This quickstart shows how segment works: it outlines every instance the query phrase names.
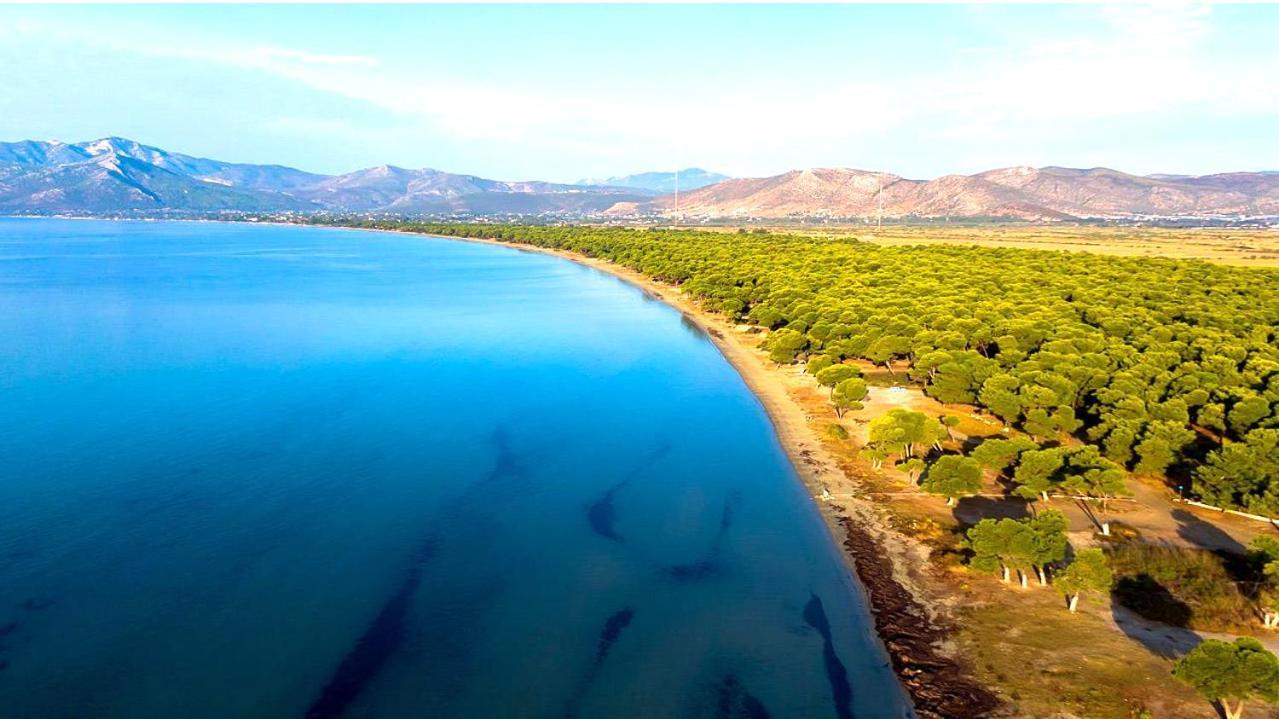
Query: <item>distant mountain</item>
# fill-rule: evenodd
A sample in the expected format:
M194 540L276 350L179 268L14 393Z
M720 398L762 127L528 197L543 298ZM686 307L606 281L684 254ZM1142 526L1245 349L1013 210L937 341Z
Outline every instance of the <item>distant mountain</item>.
M1202 176L1170 175L1137 176L1105 168L1011 167L970 175L950 175L931 180L913 180L886 173L840 168L797 170L767 178L730 179L696 168L679 171L678 208L673 192L675 173L643 173L578 184L500 181L430 169L407 169L386 165L335 176L316 174L282 166L232 163L180 154L117 137L73 144L31 141L0 143L0 214L118 214L240 212L357 212L406 215L679 216L705 218L871 218L882 212L887 218L934 217L1052 220L1081 218L1190 217L1279 215L1279 172L1242 172Z
M246 182L230 179L253 166L239 166L174 155L134 143L113 138L72 145L57 143L0 143L0 212L84 213L88 214L173 209L201 212L228 210L259 211L308 209L308 202ZM284 177L307 174L281 167Z
M411 170L386 165L329 178L298 191L297 195L323 206L360 211L376 211L407 214L444 214L454 212L489 214L591 213L605 210L616 202L651 197L615 187L582 186L541 182L504 182L428 169Z
M874 217L882 210L885 217L980 217L1037 220L1080 218L1197 217L1224 215L1279 215L1279 176L1265 173L1232 173L1204 176L1136 176L1104 168L1091 169L1011 167L970 175L950 175L927 181L906 179L892 174L842 168L798 170L767 178L728 180L680 195L678 209L671 194L646 203L625 203L610 208L609 215L649 214L728 218L735 217L783 218L788 217Z
M587 214L600 212L619 202L650 200L654 193L617 187L569 185L539 182L504 182L428 169L414 170L383 166L332 177L281 166L231 163L174 153L121 138L111 137L75 144L29 141L0 144L0 213L98 214L165 212L359 211L411 215L448 214Z
M637 174L613 177L599 180L582 180L577 184L586 185L599 185L621 187L650 191L662 194L676 192L676 172L646 172ZM678 190L683 191L690 191L729 179L728 176L698 168L689 168L678 171Z

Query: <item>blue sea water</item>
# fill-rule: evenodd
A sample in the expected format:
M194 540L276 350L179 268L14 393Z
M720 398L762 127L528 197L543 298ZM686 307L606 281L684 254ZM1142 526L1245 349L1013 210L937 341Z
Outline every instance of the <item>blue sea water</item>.
M607 274L549 256L444 239L332 229L234 224L0 219L0 716L51 718L406 717L901 717L909 713L856 584L788 463L758 402L706 337L671 309Z

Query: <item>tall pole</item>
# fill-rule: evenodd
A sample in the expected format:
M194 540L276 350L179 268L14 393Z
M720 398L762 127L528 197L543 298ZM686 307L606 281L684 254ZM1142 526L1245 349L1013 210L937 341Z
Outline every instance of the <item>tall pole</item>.
M675 190L675 211L677 218L679 211L679 171L678 169L674 172Z

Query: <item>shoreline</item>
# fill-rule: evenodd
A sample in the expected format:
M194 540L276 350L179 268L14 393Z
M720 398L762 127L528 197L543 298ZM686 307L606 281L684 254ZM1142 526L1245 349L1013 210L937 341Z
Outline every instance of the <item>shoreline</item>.
M769 364L765 353L744 341L745 333L719 316L703 309L676 288L613 262L569 251L489 238L451 236L406 230L283 222L250 223L230 220L203 220L216 223L293 226L387 233L500 246L518 251L549 255L609 274L669 306L702 331L739 376L765 412L779 444L825 525L851 576L857 578L877 635L919 719L977 719L991 715L1002 703L993 692L977 680L954 649L954 627L943 604L922 587L928 551L922 543L890 528L876 503L865 496L860 479L847 473L826 449L806 410L791 393L781 372ZM823 498L823 490L839 497L838 503ZM73 219L116 220L126 219L85 217Z
M665 303L704 332L763 407L781 447L822 518L850 573L859 580L878 635L897 674L920 719L976 718L988 715L1001 704L994 694L972 677L958 657L942 647L951 644L952 626L911 575L922 565L927 550L918 542L888 528L869 499L853 498L862 492L858 479L848 476L822 444L803 407L792 398L778 371L769 367L763 353L740 340L735 326L697 306L674 286L662 283L615 263L569 251L488 238L473 238L384 229L378 231L500 246L520 251L549 255L604 272ZM841 496L838 504L821 498L824 490ZM345 228L366 231L370 228Z

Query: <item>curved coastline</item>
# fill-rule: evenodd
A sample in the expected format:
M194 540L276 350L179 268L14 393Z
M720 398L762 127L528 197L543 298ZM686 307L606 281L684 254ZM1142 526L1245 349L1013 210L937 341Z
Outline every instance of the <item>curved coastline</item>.
M162 638L189 631L189 639L174 649L185 653L207 641L220 648L243 640L225 677L229 685L243 686L256 661L268 664L288 652L304 682L271 683L271 701L316 715L337 714L352 700L369 707L397 705L396 678L418 674L423 686L465 686L470 694L447 705L470 708L527 705L530 699L556 706L589 678L594 686L581 707L625 716L632 691L645 688L664 715L679 716L678 706L700 706L709 714L759 715L764 709L776 716L817 716L846 710L867 716L908 717L909 698L893 674L858 589L840 562L794 478L778 475L793 471L757 401L701 330L652 295L592 268L494 247L471 246L414 238L346 232L321 236L313 228L198 225L167 223L153 229L127 223L96 222L84 229L54 223L42 228L9 227L5 232L23 237L24 247L44 248L43 236L53 239L42 252L10 252L13 256L48 255L52 263L76 258L58 249L78 242L117 241L129 252L107 254L112 262L125 255L135 262L128 278L163 274L159 295L147 284L139 285L138 305L153 294L161 313L171 307L163 302L175 296L185 303L191 299L189 277L203 277L210 253L216 257L213 277L229 281L230 285L193 285L200 289L259 287L279 288L266 296L248 292L243 299L257 303L284 295L297 300L320 297L319 305L382 307L381 302L405 302L429 316L466 317L469 331L476 321L471 316L492 316L502 339L492 344L476 344L497 334L454 334L447 318L438 333L425 321L396 322L396 312L372 314L354 325L359 333L382 328L377 322L392 321L386 339L352 358L373 364L341 362L337 373L319 371L313 382L270 382L272 401L287 405L294 396L306 399L292 406L323 407L325 416L352 417L353 422L322 422L322 428L332 440L320 453L292 455L282 451L276 427L305 424L299 416L268 405L250 415L215 412L221 406L236 410L247 403L222 401L231 385L254 387L214 371L201 376L208 364L194 361L195 377L212 376L212 383L184 382L183 387L212 387L219 391L200 404L212 411L207 452L200 449L189 476L207 472L209 485L231 488L221 477L238 475L241 467L261 467L269 491L272 511L256 515L261 500L252 483L237 495L249 504L249 513L232 504L223 512L202 501L181 501L176 512L160 514L165 522L180 521L179 532L198 525L198 533L213 540L214 548L197 559L226 559L199 563L211 569L181 586L194 588L213 587L211 603L236 610L238 626L277 624L275 611L296 608L298 595L317 598L314 611L283 632L278 654L263 655L253 649L261 631L230 632L192 616L188 630L186 614L132 605L136 585L126 572L113 571L121 562L97 562L98 552L85 553L86 565L67 575L110 577L121 590L94 607L58 601L74 592L63 588L46 601L41 581L20 586L19 597L62 604L70 614L61 626L75 626L78 618L121 617L131 636L111 645L122 647L118 662L96 662L85 669L80 691L51 697L26 688L26 677L58 669L57 653L17 662L7 672L25 680L8 686L23 703L30 701L36 715L49 712L69 701L93 701L146 711L132 693L134 683L97 700L92 679L111 666L128 666L140 693L152 684L179 687L200 670L193 661L175 668L152 660L173 645ZM388 434L377 427L402 427L416 440L429 414L417 411L389 413L389 409L417 410L426 405L473 407L458 415L460 430L443 433L446 444L465 434L467 443L442 470L462 480L442 492L417 479L436 454L433 443L412 441L410 452L390 451L408 461L384 468L390 489L362 506L340 492L311 490L315 476L341 478L353 493L368 497L365 464L374 452L400 441L399 431ZM475 372L496 372L485 379L508 377L511 367L488 358L520 351L531 342L544 342L535 355L516 361L531 370L528 385L557 408L562 400L571 404L552 430L534 429L507 441L516 416L539 416L543 401L514 399L495 415L492 402L471 402L478 398L499 399L502 395L480 395L464 382L449 383L458 390L437 403L424 391L406 402L407 393L383 391L387 385L418 389L423 378L475 377ZM211 332L193 333L201 348L211 348L198 359L226 357L225 347L247 350L235 364L245 364L255 379L260 366L273 376L280 359L276 344L257 345L259 319L234 308L245 333L226 334L218 322ZM157 472L153 492L125 492L126 497L143 497L107 520L127 522L130 536L180 536L171 525L137 523L135 507L172 506L171 495L201 481L173 482L166 472ZM159 330L128 335L127 344L111 332L102 337L85 332L84 345L93 348L85 357L108 356L115 347L142 348L192 337L184 330L171 334L163 321L136 325ZM619 498L617 532L624 542L616 546L583 519L589 503L634 474L635 484ZM318 540L285 546L293 567L313 567L285 577L273 570L254 574L263 544L274 547L295 528L320 526ZM224 692L170 692L164 688L164 699L176 705L240 707L263 700L257 691L228 698ZM352 546L351 521L357 515L375 527L389 527L383 538L338 557L336 552L314 555L318 541L333 541L340 547ZM616 341L635 350L589 365L581 375L594 392L575 395L561 371ZM103 275L86 262L80 275L65 265L49 266L54 288L71 286L76 277ZM502 691L509 677L537 677L540 671L549 674L522 698ZM465 681L455 680L456 670L440 659L461 656L494 658L466 673ZM248 590L223 599L215 588L243 572L251 572L261 583L239 582ZM306 320L324 319L325 334L346 340L341 321L349 314L305 314ZM599 662L600 646L613 646L613 635L624 635L596 683L588 668ZM616 421L595 422L596 404L576 397L628 398L603 411ZM163 615L149 631L135 630L128 611L137 607L148 617ZM535 488L546 479L547 512L527 512L536 505L531 492L515 491ZM798 611L816 596L824 602L824 621L816 612L805 625ZM194 566L180 544L165 558L166 566ZM838 661L822 661L822 631L832 634ZM100 304L90 290L72 293L88 315ZM291 342L282 331L272 341L306 350L287 357L314 357L307 343ZM73 634L51 628L41 643L76 642ZM507 542L541 530L554 543ZM407 363L385 348L416 347L425 342ZM451 300L463 303L457 314L443 315L434 308ZM455 591L441 593L416 591L421 578L424 588L448 582ZM550 482L567 477L582 479L558 492ZM354 394L376 398L346 413ZM639 624L622 631L627 609L637 613ZM545 643L548 630L560 632L568 641ZM557 623L565 605L575 608L562 628ZM168 436L170 422L155 423L157 437ZM189 456L190 442L176 441L182 460ZM405 613L409 595L418 595L417 611ZM536 660L546 649L558 653L552 663ZM642 439L635 443L616 431L623 427ZM157 452L137 454L144 460L171 456ZM237 442L240 436L266 437L264 442ZM381 258L379 262L351 263L351 257ZM428 363L437 356L457 371ZM110 292L122 284L111 279L101 284ZM264 314L265 322L299 317L292 313L282 318ZM314 521L316 515L342 518L330 523ZM663 460L667 441L673 444L671 460ZM580 318L583 324L562 325L566 317ZM509 555L527 560L508 564L500 560ZM413 652L419 646L439 647L441 651ZM297 479L296 490L276 477ZM513 505L492 504L504 494ZM304 273L295 269L305 250ZM326 370L331 362L305 362ZM440 551L432 553L432 538L438 538ZM430 345L430 337L453 338ZM155 599L159 609L169 606L163 598ZM114 547L129 555L127 542ZM657 392L643 382L655 378ZM217 307L223 298L207 293ZM655 422L641 412L650 406ZM275 472L284 465L301 471ZM426 645L408 643L425 636ZM576 303L582 315L570 315ZM132 391L134 397L153 393ZM258 416L271 418L256 425ZM551 576L565 581L541 581Z
M777 371L768 367L763 352L746 345L733 325L699 307L676 288L612 262L572 252L489 238L458 237L382 228L378 231L500 246L519 251L551 255L612 275L671 307L703 332L743 380L767 414L775 434L796 475L815 504L848 567L865 593L876 631L920 719L943 719L986 716L1001 704L995 695L971 677L960 660L941 647L948 642L952 629L917 581L918 570L927 556L922 545L888 528L869 500L853 497L862 491L858 481L846 473L818 438L803 407L792 397ZM822 499L824 491L841 495L840 504ZM372 228L350 227L361 232Z
M219 224L287 225L391 233L499 246L518 251L550 255L605 273L627 283L679 312L685 320L702 331L738 374L765 411L780 446L825 523L836 548L842 548L846 567L857 579L871 612L875 629L896 674L921 719L985 717L1000 704L995 695L971 677L960 660L942 646L949 644L951 628L943 610L920 584L927 551L921 544L890 529L873 502L862 497L860 481L845 470L824 446L804 407L792 396L782 373L769 365L765 354L746 339L750 336L717 315L701 308L675 286L661 283L616 263L568 251L488 238L459 237L406 230L275 221L247 223L210 220ZM840 496L838 504L822 498L824 490Z

